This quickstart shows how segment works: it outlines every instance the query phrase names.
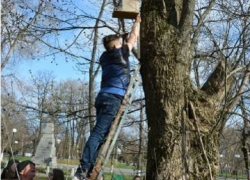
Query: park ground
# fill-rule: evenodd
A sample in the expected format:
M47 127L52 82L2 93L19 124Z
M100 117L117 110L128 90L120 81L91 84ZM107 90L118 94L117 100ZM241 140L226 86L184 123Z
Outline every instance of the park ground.
M137 172L135 166L129 166L125 164L121 163L117 163L113 164L109 163L107 167L104 170L104 172L105 180L111 180L112 176L116 176L121 177L117 179L132 180L133 178ZM62 169L64 172L66 179L72 179L74 173L76 169L78 164L78 160L64 160L58 159L57 162L57 168ZM38 167L37 168L37 176L34 180L44 180L48 179L47 176L47 171L51 169L48 167L44 167L40 166ZM237 175L239 176L228 174L224 174L219 176L218 176L217 180L247 180L246 176L242 175ZM8 161L9 156L4 156L2 161L1 162L1 171ZM17 156L15 158L21 161L25 160L29 160L32 158L28 157ZM145 170L142 171L142 176L146 175L144 174Z

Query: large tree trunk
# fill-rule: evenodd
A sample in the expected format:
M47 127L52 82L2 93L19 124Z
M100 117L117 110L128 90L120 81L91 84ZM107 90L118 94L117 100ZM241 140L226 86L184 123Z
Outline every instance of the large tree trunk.
M195 0L189 0L183 1L171 0L167 1L161 0L144 0L142 3L141 57L141 71L146 101L146 110L149 128L148 157L146 180L153 180L192 179L198 180L215 179L217 164L218 139L220 127L215 125L217 115L214 100L213 102L214 94L207 100L206 88L203 90L194 90L190 81L190 66L192 50L190 46L191 39L190 34L192 23L192 19Z

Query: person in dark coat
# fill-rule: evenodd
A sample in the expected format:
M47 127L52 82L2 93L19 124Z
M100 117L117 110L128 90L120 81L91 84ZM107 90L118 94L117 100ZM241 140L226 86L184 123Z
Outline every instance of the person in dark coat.
M17 165L19 162L17 159L10 159L8 163L7 164L7 165L3 170L1 174L1 179L17 179L17 173L16 169Z

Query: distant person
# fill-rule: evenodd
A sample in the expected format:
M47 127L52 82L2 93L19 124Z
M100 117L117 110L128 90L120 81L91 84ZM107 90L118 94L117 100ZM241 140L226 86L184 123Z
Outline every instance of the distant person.
M7 164L7 165L3 170L1 174L1 179L17 179L17 173L16 169L17 165L19 162L17 159L10 159L8 163Z
M49 173L49 174L48 177L49 175L49 180L64 180L65 179L64 176L64 172L60 169L55 169L57 168L53 169L53 171Z
M134 176L133 180L141 180L141 177L139 175L135 175L137 176Z
M21 161L23 162L18 163L17 168L19 176L21 180L33 180L36 175L35 163L31 162L33 161L27 160L25 161Z

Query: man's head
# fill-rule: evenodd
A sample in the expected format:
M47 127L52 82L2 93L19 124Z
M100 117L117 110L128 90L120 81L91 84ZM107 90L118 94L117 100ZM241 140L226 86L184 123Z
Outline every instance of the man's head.
M22 180L23 179L28 180L32 180L35 176L36 174L35 163L31 162L33 161L25 160L27 161L23 161L18 164L17 167L18 172Z
M54 170L48 174L50 175L47 176L49 176L49 180L53 180L51 179L58 180L64 180L65 179L64 176L64 172L60 169L54 168L56 169L52 169Z
M112 50L112 49L121 47L120 36L121 38L121 36L117 34L113 34L111 35L105 36L103 39L103 44L105 48L107 51Z

